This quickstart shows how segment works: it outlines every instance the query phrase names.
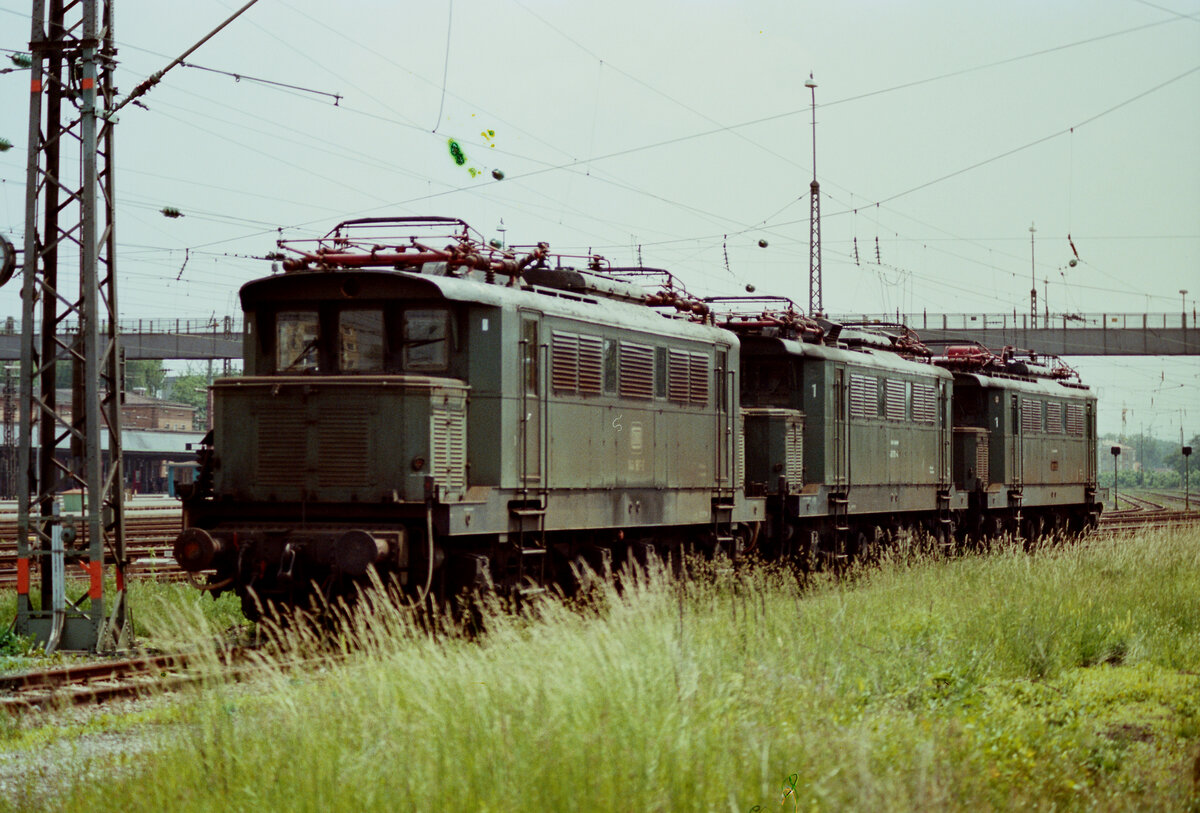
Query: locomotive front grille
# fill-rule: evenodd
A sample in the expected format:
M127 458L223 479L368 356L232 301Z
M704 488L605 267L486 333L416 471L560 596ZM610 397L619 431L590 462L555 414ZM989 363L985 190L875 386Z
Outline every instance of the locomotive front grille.
M214 467L214 495L248 501L324 503L372 503L419 502L427 498L427 480L434 477L443 496L461 496L467 488L467 388L457 382L417 376L372 376L334 378L298 377L247 377L224 382L214 391L214 432L222 452Z
M785 444L786 477L789 488L797 489L803 487L803 422L798 419L789 419L787 425Z
M444 406L434 407L431 423L432 470L437 483L442 486L446 494L455 494L463 492L466 487L466 416L460 405L457 409Z
M304 454L307 448L306 423L303 406L281 405L259 416L255 476L256 482L266 487L299 488L304 484L305 468Z
M981 433L978 438L976 448L976 478L985 485L990 484L989 475L989 437L987 433Z
M370 447L369 422L365 411L350 405L316 410L315 418L310 421L304 406L274 406L259 413L257 430L256 485L267 489L294 489L306 485L311 470L315 469L317 486L324 488L335 487L358 488L368 485L368 466ZM309 448L316 448L316 459L309 459Z
M333 487L346 487L355 488L368 486L369 436L369 426L367 416L362 410L351 406L335 410L325 410L320 417L317 446L318 452L318 483L322 488Z

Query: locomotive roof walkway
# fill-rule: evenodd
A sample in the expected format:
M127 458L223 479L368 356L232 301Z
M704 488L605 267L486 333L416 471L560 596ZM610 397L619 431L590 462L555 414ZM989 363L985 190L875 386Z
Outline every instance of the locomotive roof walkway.
M887 323L904 322L928 342L978 342L992 349L1010 346L1063 356L1151 356L1200 355L1200 334L1195 313L1063 314L1040 318L1031 326L1029 314L958 314L918 313L914 314L840 314L833 319ZM230 316L221 318L193 319L132 319L120 321L122 347L128 359L208 360L242 358L242 318ZM9 321L0 324L0 361L19 361L21 336L19 322Z

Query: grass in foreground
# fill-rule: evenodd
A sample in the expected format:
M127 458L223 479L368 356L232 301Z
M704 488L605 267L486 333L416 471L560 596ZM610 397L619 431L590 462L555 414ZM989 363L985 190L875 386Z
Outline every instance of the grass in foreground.
M350 632L363 643L350 657L301 672L265 667L252 687L221 687L179 700L183 722L173 747L122 765L119 779L64 789L48 801L51 808L154 810L359 810L363 809L614 810L888 809L1069 808L1200 810L1200 790L1194 781L1200 732L1200 533L1155 534L1027 555L1019 552L882 567L841 583L827 579L802 594L789 574L763 568L735 573L714 568L703 578L681 584L653 572L622 593L604 591L597 612L578 613L547 603L535 619L496 615L483 642L426 637L403 612L384 605L356 618ZM307 650L312 638L298 631L292 643ZM28 787L11 804L34 801Z

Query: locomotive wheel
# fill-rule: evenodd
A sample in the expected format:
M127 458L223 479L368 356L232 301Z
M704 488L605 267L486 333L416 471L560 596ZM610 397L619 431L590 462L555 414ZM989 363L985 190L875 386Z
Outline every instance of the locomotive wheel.
M879 560L890 537L889 533L879 525L863 528L858 535L858 550L856 554L858 559L864 562L875 562Z
M1085 518L1082 512L1078 511L1070 511L1065 515L1064 532L1069 541L1077 541L1083 534L1085 527Z
M871 536L865 528L861 528L852 534L853 543L851 548L847 551L849 558L859 561L868 561L874 554L872 540Z
M983 519L984 535L991 543L998 540L1003 536L1005 532L1003 519L997 515L989 515Z
M963 530L964 536L964 548L976 550L986 550L984 526L984 518L980 515L976 515L969 517L966 525Z
M1065 516L1059 511L1053 511L1045 517L1044 526L1044 534L1053 538L1057 543L1063 534L1063 530L1065 523Z
M1026 513L1022 518L1020 525L1020 535L1027 550L1033 549L1038 543L1041 536L1042 526L1041 517L1033 513Z

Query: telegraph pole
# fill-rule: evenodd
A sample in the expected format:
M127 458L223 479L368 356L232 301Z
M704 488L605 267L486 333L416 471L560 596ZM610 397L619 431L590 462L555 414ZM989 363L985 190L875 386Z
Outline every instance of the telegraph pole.
M821 244L820 221L820 201L816 167L816 132L815 109L815 90L817 86L811 73L804 86L810 89L812 98L812 131L813 177L810 186L810 284L809 313L813 316L819 316L823 314L822 293Z
M115 256L113 103L115 99L112 0L33 0L30 48L32 56L27 165L18 460L18 634L34 636L49 652L59 649L99 651L124 647L128 633L124 591L125 546L120 414L120 377ZM60 515L62 494L80 491L79 524ZM71 367L71 402L59 404L56 389L57 373L63 365ZM85 572L88 586L79 598L69 597L66 573ZM35 563L40 573L40 599L35 607L30 596L30 574ZM106 602L105 553L114 567L115 591ZM77 262L77 280L67 266ZM107 434L107 455L102 450L103 434Z

